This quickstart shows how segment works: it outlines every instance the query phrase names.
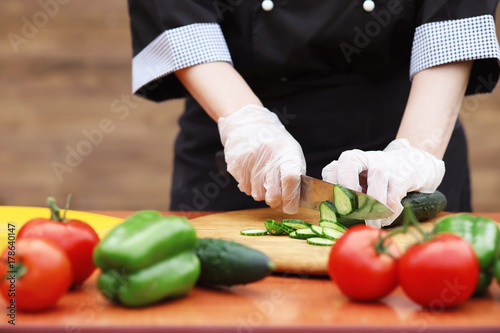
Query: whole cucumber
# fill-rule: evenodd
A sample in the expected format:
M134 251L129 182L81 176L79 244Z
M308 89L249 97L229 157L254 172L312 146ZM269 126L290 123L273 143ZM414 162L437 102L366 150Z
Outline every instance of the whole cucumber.
M436 216L440 212L444 210L447 204L446 196L438 191L432 193L410 192L404 197L401 202L404 206L404 202L409 202L418 221L426 221ZM364 224L364 220L356 220L343 217L339 217L338 222L349 228L358 224ZM387 227L394 227L402 224L403 220L403 213L402 213Z
M268 256L261 252L238 243L221 239L205 238L200 238L194 251L200 260L201 266L201 272L197 285L214 286L220 285L227 286L250 283L263 279L271 273L275 266Z
M414 213L419 222L426 221L436 216L440 212L444 210L447 204L446 197L440 191L436 191L432 193L412 192L408 193L401 201L403 205L407 202L411 204ZM403 212L398 217L390 226L394 226L401 225L403 221Z

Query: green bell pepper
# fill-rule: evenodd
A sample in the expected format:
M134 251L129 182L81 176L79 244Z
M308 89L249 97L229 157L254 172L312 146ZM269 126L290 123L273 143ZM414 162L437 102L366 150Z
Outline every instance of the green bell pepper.
M492 279L495 262L495 256L500 239L500 231L496 222L490 218L478 216L474 216L466 213L460 213L447 216L438 221L433 230L433 233L446 232L450 232L459 235L468 241L472 246L478 259L480 268L480 275L477 286L475 291L475 295L481 295L486 291L490 284Z
M200 262L194 251L197 244L197 238L195 230L186 218L177 216L169 216L165 217L157 211L141 211L129 217L126 221L112 229L110 233L96 246L93 256L94 264L103 270L98 279L98 288L108 298L127 306L135 307L153 304L167 298L179 297L187 294L196 282L200 274L201 267Z

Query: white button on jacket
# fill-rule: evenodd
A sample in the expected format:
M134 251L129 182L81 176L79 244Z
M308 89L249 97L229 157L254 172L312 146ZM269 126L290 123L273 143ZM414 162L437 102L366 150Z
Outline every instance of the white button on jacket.
M363 9L367 12L371 12L373 11L375 7L375 3L371 0L365 0L363 3Z
M261 5L262 9L265 11L270 11L274 8L274 4L272 0L264 0Z

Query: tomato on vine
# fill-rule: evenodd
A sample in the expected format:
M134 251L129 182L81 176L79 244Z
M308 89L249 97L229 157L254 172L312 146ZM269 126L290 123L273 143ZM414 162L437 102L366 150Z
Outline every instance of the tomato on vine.
M47 238L52 240L58 244L66 253L71 263L73 274L73 279L72 286L77 286L81 284L91 275L95 268L92 258L94 248L99 241L99 237L93 228L88 224L79 220L66 220L65 216L61 216L60 211L55 202L54 198L48 197L47 202L51 210L51 218L37 218L29 221L21 227L17 235L17 239L30 238Z
M435 310L440 310L462 304L470 298L474 292L479 278L479 262L471 245L465 239L450 233L429 234L422 229L414 215L411 206L405 205L403 226L387 232L366 226L357 226L350 229L332 246L329 259L329 274L344 294L353 300L366 301L374 301L386 296L394 290L399 283L407 296L417 304ZM396 234L407 232L410 224L414 225L421 237L401 255L391 237Z

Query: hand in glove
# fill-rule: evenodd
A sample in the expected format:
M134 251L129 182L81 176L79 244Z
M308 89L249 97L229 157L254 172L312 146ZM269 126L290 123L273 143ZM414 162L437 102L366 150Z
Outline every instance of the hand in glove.
M224 150L228 172L239 182L238 186L241 191L252 196L256 201L265 200L270 207L277 209L281 209L286 213L297 213L300 195L300 188L301 174L305 174L306 165L302 150L299 144L286 130L276 115L265 108L254 105L248 105L224 118L219 119L218 126Z
M366 179L367 188L366 193L383 203L393 210L394 214L388 218L376 220L367 220L366 224L379 227L390 225L402 212L401 199L410 191L434 192L441 182L445 172L444 162L430 154L420 149L412 147L406 139L398 139L393 141L382 151L370 151L352 150L343 152L337 161L333 161L323 169L322 176L325 181L338 184L357 191L362 191L362 180Z

